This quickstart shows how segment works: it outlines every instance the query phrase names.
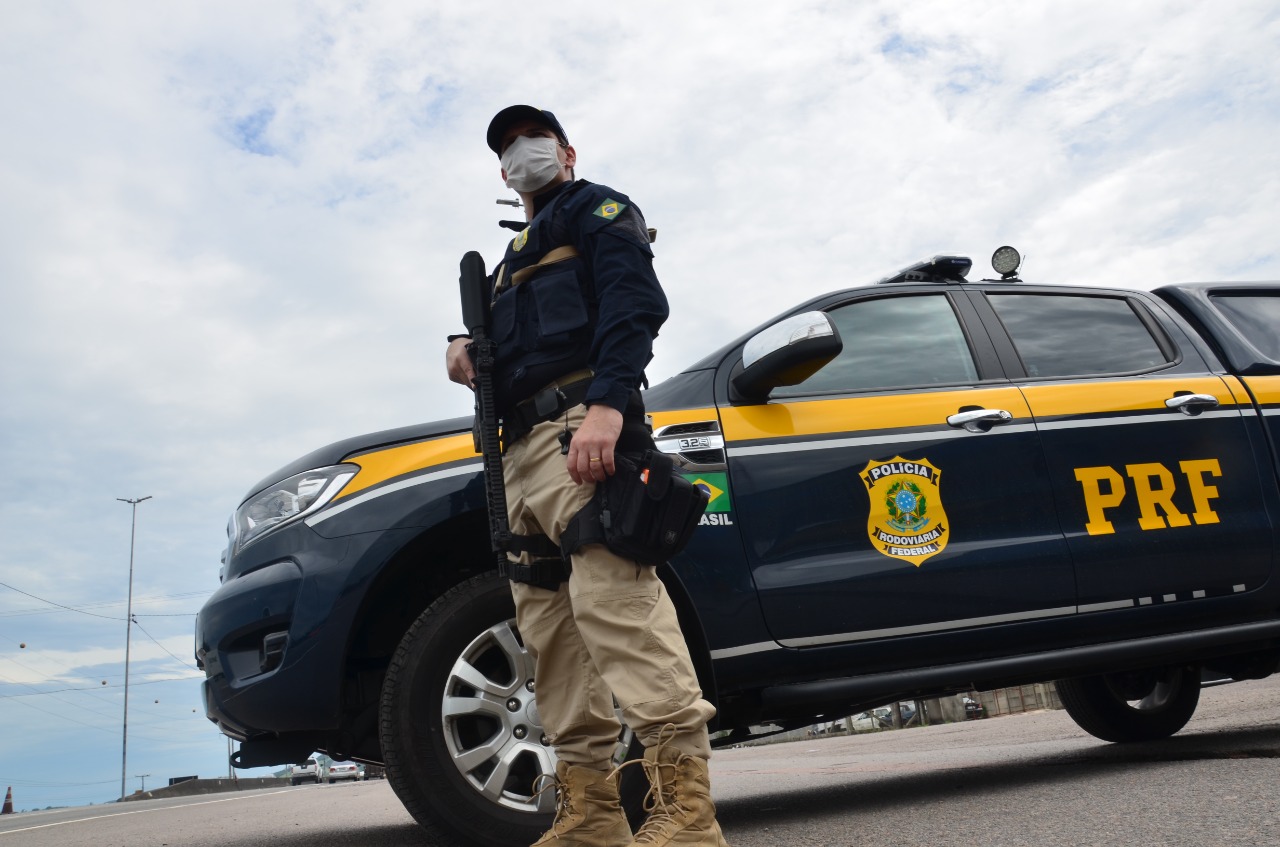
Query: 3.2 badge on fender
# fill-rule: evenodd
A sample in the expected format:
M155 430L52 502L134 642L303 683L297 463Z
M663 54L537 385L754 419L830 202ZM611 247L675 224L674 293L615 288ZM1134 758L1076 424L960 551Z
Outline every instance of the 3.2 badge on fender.
M887 461L870 461L859 474L867 489L870 502L867 527L869 537L874 547L884 555L905 560L918 567L926 560L944 549L949 539L948 520L942 505L940 486L941 470L925 459L909 460L897 456Z

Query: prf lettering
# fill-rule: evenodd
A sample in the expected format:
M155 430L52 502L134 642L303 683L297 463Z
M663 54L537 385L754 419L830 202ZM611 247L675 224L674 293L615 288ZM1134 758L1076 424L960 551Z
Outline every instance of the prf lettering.
M1189 490L1195 511L1189 516L1178 510L1173 501L1179 482L1171 471L1161 463L1145 463L1126 465L1124 469L1137 500L1140 513L1138 524L1142 530L1152 530L1189 526L1193 519L1196 525L1217 524L1220 519L1209 503L1219 497L1218 487L1208 484L1206 477L1222 477L1219 461L1215 459L1186 460L1179 463L1183 483ZM1075 468L1075 478L1082 486L1088 520L1085 527L1090 536L1115 533L1113 523L1107 519L1107 511L1118 507L1127 496L1128 488L1124 478L1111 466Z

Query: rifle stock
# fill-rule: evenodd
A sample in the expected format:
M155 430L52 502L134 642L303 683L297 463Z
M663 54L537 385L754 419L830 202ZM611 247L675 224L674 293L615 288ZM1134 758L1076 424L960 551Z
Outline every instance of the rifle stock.
M475 385L475 426L473 431L477 450L483 457L483 469L492 549L496 556L500 571L505 570L511 537L508 520L493 372L497 345L489 335L490 294L483 258L476 251L470 251L461 260L459 283L464 324L473 339L468 348L476 374Z

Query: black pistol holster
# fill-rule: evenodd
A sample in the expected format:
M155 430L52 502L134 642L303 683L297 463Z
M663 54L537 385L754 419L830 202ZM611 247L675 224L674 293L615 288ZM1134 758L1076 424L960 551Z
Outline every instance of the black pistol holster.
M640 454L615 453L616 473L597 484L593 497L569 523L561 535L560 548L565 559L585 544L601 543L618 555L645 565L657 565L666 562L686 545L704 512L709 499L707 492L676 472L672 458L654 449Z

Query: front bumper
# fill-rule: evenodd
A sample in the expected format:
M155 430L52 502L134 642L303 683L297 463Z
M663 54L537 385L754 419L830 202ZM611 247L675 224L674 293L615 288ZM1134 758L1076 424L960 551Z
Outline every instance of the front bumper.
M382 560L375 551L384 532L325 539L301 522L251 546L240 556L227 561L228 577L199 612L196 622L196 656L206 675L203 688L206 715L228 736L242 741L261 735L315 733L321 737L339 725L341 680L348 639L370 576Z

